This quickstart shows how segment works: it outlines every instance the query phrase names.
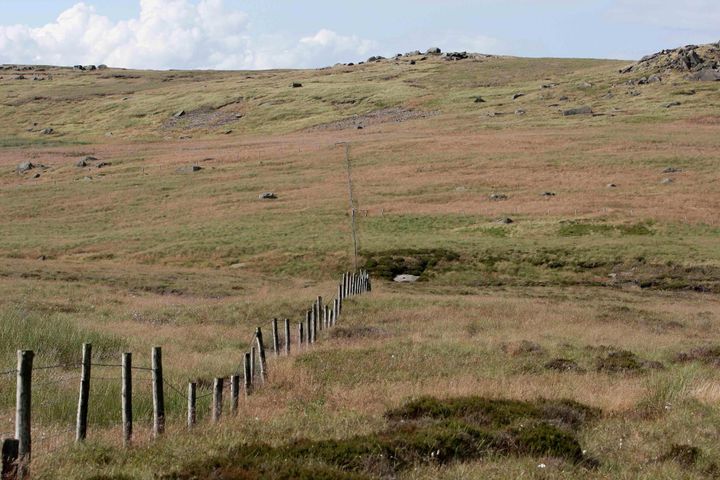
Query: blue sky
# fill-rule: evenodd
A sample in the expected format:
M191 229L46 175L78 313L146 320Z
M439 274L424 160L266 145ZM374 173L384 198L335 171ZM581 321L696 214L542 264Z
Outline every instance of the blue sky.
M121 1L93 0L2 0L0 20L0 63L107 63L115 66L145 68L245 68L313 67L360 60L375 54L385 55L437 46L447 50L464 50L525 56L585 57L634 59L651 52L688 43L704 43L720 40L720 0L447 0L345 1L309 0L131 0Z

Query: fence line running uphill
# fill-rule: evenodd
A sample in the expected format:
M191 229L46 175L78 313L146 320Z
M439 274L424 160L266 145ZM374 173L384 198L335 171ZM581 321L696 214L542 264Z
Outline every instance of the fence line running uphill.
M268 361L262 327L257 327L252 337L249 351L242 354L237 371L230 375L215 377L210 393L198 395L198 382L189 382L185 389L169 382L163 375L162 347L152 348L151 367L134 366L132 353L123 353L118 364L92 362L92 344L83 344L81 363L38 367L33 365L35 352L21 349L17 354L17 369L0 373L0 378L16 374L15 434L2 433L2 480L19 480L28 477L34 442L49 445L43 452L54 451L72 441L81 442L86 440L89 428L88 415L91 402L91 386L94 380L120 381L121 416L123 445L128 446L132 444L134 419L133 400L138 397L133 391L133 377L137 374L150 374L152 398L152 432L155 439L164 434L166 421L165 392L179 396L183 402L187 401L186 412L187 429L192 429L198 422L198 400L212 396L210 421L216 423L221 420L225 405L224 391L229 388L230 415L238 414L240 394L248 397L259 386L264 385L268 379ZM274 358L311 346L319 340L321 331L333 328L341 318L345 299L371 291L371 279L366 271L344 273L333 301L325 304L319 295L297 325L295 346L291 334L293 328L289 319L283 319L281 330L279 319L273 319L270 326L271 338L269 344ZM70 425L51 435L34 433L32 425L33 402L32 395L33 388L77 380L77 374L69 378L46 380L40 379L42 373L62 369L66 376L72 368L79 369L79 394L74 429ZM57 408L63 400L56 397L33 406L37 408ZM121 374L116 377L95 376L95 369L119 369ZM50 440L57 440L50 446Z

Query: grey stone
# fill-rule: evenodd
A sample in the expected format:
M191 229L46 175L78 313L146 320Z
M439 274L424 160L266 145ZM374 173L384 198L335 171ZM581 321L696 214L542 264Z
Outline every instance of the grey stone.
M41 131L41 133L44 135L51 135L54 133L54 129L52 128L46 128Z
M665 184L665 185L674 183L674 180L671 178L666 178L661 181L661 184Z
M293 88L302 88L303 86L303 84L298 82L294 82L290 85L292 89Z
M420 278L420 277L413 275L405 274L401 274L403 275L399 275L394 278L394 282L401 283L413 283L417 282Z
M593 112L590 106L583 106L582 107L578 107L570 109L563 111L563 115L565 116L584 115L591 115Z
M541 196L546 197L555 197L556 195L556 193L554 192L546 191L541 194Z
M609 183L611 184L607 184L607 188L617 188L617 185L613 183Z
M516 93L512 95L512 100L515 100L521 97L525 96L525 94L523 93Z
M509 225L514 223L514 221L513 219L509 217L505 217L498 220L498 223Z
M186 114L185 110L181 110L172 115L176 118L179 118L185 116Z
M672 101L674 102L671 102L664 104L663 105L664 108L670 108L681 105L681 102L676 101Z
M481 96L478 96L474 97L474 103L484 103L486 102Z
M108 66L104 64L101 64L96 67L100 70L105 70L109 67Z
M489 199L492 201L503 201L508 199L508 197L506 194L498 193L494 193L489 196Z
M720 70L716 70L707 68L708 69L703 69L697 72L690 76L690 80L701 81L720 81Z
M33 169L37 167L37 166L30 162L23 162L18 165L17 164L16 171L18 173L24 173Z
M665 174L680 173L682 172L682 169L681 169L674 167L667 167L661 172Z
M526 114L526 111L522 109L518 109L515 111L515 115L521 116Z
M437 47L435 47L428 49L426 52L426 54L431 55L438 55L442 54L442 50L441 49Z
M109 162L101 162L97 164L96 168L100 169L111 166L113 164Z
M274 200L278 198L278 197L275 193L271 192L266 192L259 195L259 199L264 200Z

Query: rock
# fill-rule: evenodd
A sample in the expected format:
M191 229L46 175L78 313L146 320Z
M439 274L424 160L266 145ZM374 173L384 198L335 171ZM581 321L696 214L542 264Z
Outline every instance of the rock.
M665 174L680 173L682 172L682 169L681 169L674 167L667 167L661 172Z
M54 133L54 129L52 128L46 128L41 131L41 133L44 135L51 135Z
M75 65L74 67L73 65L73 70L78 71L84 71L85 69L86 68L81 65Z
M664 108L670 108L681 105L681 102L676 101L672 101L674 102L671 102L664 104L663 105Z
M499 223L507 225L515 223L513 222L515 221L511 218L507 217L503 218L502 218L497 221Z
M525 94L523 93L516 93L512 95L512 100L515 100L521 97L525 96Z
M112 166L112 163L108 162L101 162L97 164L96 168L101 169L107 167Z
M18 164L16 168L16 172L19 173L24 173L29 171L37 167L37 166L30 162L23 162L19 164Z
M41 174L39 173L35 173L32 177L33 179L37 179L41 177Z
M87 71L93 71L97 69L95 65L88 65L83 68Z
M182 167L178 169L177 170L178 173L195 173L203 170L203 167L196 165L192 165L187 167Z
M494 193L489 196L489 199L492 201L501 201L508 200L508 196L506 194L498 193Z
M703 69L697 72L690 76L690 79L696 81L720 81L720 70L715 70L707 68L708 69Z
M294 82L290 85L292 89L293 88L302 88L303 86L303 84L298 82Z
M421 277L413 275L405 274L401 274L403 275L399 275L394 278L394 282L401 283L413 283L417 282L420 278Z
M76 162L75 166L79 168L83 168L88 166L88 162L84 159L81 159Z
M484 103L486 102L481 96L478 96L474 97L474 103Z
M518 109L515 111L515 115L521 116L526 114L526 111L522 109Z
M97 66L98 70L105 70L109 67L108 66L104 64L101 64Z
M175 118L180 118L186 115L186 111L185 110L181 110L177 112L172 116Z
M555 197L556 195L556 193L548 191L544 192L540 195L547 198L548 197Z
M568 101L569 99L569 97L567 96L562 96L557 100L562 101Z
M609 183L611 184L607 184L607 188L617 188L617 185L613 183Z
M278 198L278 196L274 193L270 192L266 192L259 195L259 199L264 200L274 200Z
M591 88L593 85L591 83L587 82L580 82L582 83L578 84L578 87L584 89Z
M657 83L662 81L662 79L660 76L656 75L650 75L652 76L648 77L647 82L648 84Z
M412 51L405 54L406 57L417 56L423 55L421 54L423 53L418 50L414 50L416 51Z
M427 55L438 55L442 54L442 50L441 49L437 47L435 47L428 49L426 52Z
M666 178L661 181L662 182L660 183L665 185L674 183L674 179L670 178Z
M570 109L563 111L563 115L565 116L586 115L591 115L593 112L590 106L583 106L582 107L578 107Z
M416 65L416 61L414 60L412 60L408 63L411 65Z
M554 83L548 83L550 84L546 84L542 85L543 90L544 89L549 89L554 88L558 85Z

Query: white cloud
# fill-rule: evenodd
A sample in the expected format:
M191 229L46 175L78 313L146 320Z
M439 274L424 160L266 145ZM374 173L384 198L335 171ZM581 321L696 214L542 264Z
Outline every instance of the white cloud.
M243 12L226 8L222 0L140 0L140 13L138 18L116 22L97 13L92 5L82 2L61 13L55 22L37 28L21 25L0 25L0 63L37 63L62 65L103 63L114 66L132 68L200 68L233 69L313 66L331 63L364 55L375 45L371 42L352 36L345 36L324 28L313 35L296 40L277 35L254 38L248 28L248 16Z

